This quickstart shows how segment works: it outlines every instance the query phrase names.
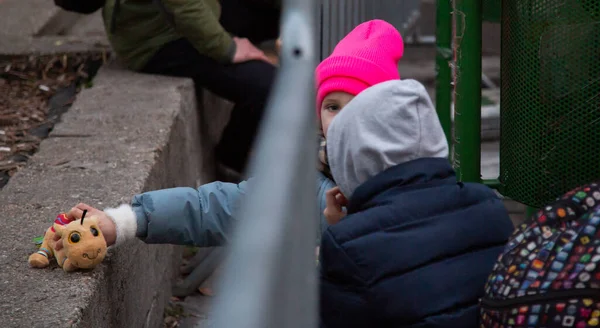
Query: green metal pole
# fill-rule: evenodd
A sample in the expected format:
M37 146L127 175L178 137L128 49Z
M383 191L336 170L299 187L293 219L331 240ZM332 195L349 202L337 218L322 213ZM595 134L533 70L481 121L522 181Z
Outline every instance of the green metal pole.
M452 82L450 62L452 59L452 50L451 46L452 36L452 25L451 0L438 0L436 6L436 41L437 45L436 50L436 107L438 116L450 147L452 147L452 143L451 98L451 88Z
M481 86L482 64L481 52L482 46L482 9L481 0L455 0L453 10L454 30L454 43L453 47L456 67L454 78L455 90L454 94L455 114L454 149L453 163L459 180L466 182L481 182Z

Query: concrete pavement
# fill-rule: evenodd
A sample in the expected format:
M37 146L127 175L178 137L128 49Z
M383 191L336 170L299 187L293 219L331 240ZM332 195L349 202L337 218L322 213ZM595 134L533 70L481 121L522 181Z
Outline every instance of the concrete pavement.
M0 49L0 55L24 55L40 53L44 54L97 51L110 49L101 20L101 13L97 12L91 15L81 15L64 11L54 5L53 1L43 0L2 0L0 4Z

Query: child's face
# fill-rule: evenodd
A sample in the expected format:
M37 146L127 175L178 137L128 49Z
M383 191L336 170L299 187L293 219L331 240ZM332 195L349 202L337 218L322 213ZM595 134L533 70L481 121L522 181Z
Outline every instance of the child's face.
M326 138L327 134L327 131L330 124L333 119L342 109L347 104L355 97L349 93L343 92L332 92L325 97L321 105L321 125L323 133Z

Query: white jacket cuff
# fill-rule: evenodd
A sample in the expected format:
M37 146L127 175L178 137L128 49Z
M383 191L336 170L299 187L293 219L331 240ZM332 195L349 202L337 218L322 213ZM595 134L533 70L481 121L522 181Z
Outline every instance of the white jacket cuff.
M136 237L137 225L137 220L136 215L131 206L127 204L123 204L117 208L108 208L104 210L108 217L114 222L116 229L116 240L114 246L118 246L128 240L132 239Z

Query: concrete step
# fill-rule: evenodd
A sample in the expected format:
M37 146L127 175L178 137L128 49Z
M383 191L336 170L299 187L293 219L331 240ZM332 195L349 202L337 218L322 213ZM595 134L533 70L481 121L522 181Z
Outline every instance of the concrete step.
M4 34L23 37L64 36L84 36L105 37L104 29L100 11L90 15L83 15L65 11L55 5L53 1L45 0L4 0L0 2L0 29Z
M65 11L54 5L54 1L44 0L1 0L0 5L0 50L0 55L51 54L69 52L83 52L103 50L110 51L110 46L105 34L100 11L90 15L82 15Z
M2 288L0 319L3 328L38 327L42 317L45 327L158 327L162 324L164 305L171 292L171 280L180 260L178 248L166 245L152 246L134 240L123 248L113 249L103 264L90 272L68 274L59 269L50 268L38 270L29 268L26 257L36 250L31 238L43 233L57 214L79 202L85 202L100 209L130 202L130 197L143 191L179 186L195 187L199 183L206 183L214 179L212 152L206 130L201 130L202 125L216 125L214 118L207 122L203 118L222 115L222 108L212 108L205 116L201 106L212 101L198 102L192 80L131 73L116 65L102 67L94 81L93 87L82 91L75 102L24 168L16 174L0 192L0 214L6 226L17 227L19 231L0 229L0 260ZM49 300L61 305L64 310L58 311L42 305Z
M31 37L37 35L61 10L55 6L53 1L45 0L4 0L0 2L0 31L6 34L23 37Z
M101 37L106 38L106 33L103 22L101 12L99 11L95 13L90 15L80 15L77 21L67 29L64 32L65 35L77 36L82 37Z

